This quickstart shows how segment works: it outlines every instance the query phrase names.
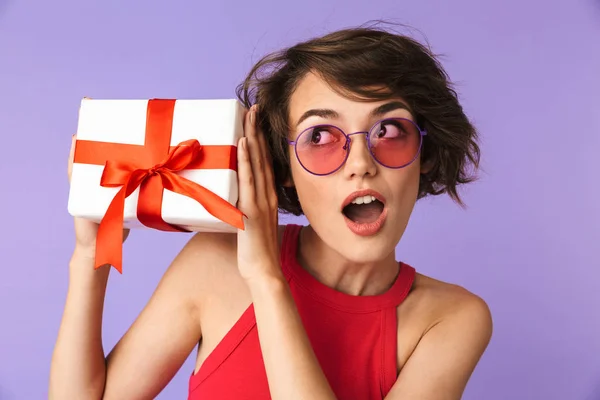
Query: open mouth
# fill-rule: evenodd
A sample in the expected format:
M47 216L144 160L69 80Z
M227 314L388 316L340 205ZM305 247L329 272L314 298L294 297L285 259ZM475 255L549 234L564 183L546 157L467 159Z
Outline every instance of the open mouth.
M363 196L357 197L350 203L343 207L342 212L348 219L355 223L360 224L373 223L377 221L381 215L384 209L384 204L379 200L373 196L368 194Z

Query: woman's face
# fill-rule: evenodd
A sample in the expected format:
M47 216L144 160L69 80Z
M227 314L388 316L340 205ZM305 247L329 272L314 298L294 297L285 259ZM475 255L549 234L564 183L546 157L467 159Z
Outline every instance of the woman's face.
M351 262L362 263L375 262L383 259L392 253L404 232L418 195L420 171L420 161L419 157L411 164L403 168L393 169L382 166L373 159L369 151L365 135L352 135L349 155L344 165L332 174L323 176L314 175L305 170L296 157L293 146L289 147L293 183L296 188L303 211L315 232L326 244ZM413 120L413 116L404 106L402 99L371 102L357 102L341 96L319 77L310 73L300 83L290 100L290 124L293 128L289 138L294 141L303 130L318 124L332 124L347 133L369 130L377 121L387 118L404 118ZM363 198L363 203L371 200L371 204L343 206L356 195L356 191L374 190L373 197L381 196L381 202ZM332 137L325 132L312 139L324 144ZM383 113L373 114L375 110L389 103L396 104L383 108Z

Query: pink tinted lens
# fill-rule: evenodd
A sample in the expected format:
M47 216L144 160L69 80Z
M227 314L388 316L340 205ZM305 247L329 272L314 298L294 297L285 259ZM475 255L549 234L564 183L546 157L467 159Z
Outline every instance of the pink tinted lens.
M339 168L343 163L346 157L346 137L338 128L327 125L321 125L309 129L301 133L297 139L296 150L299 162L304 166L304 168L315 174L327 174L332 172Z
M371 150L375 158L383 165L394 168L405 166L414 160L418 153L420 148L421 136L418 128L411 121L403 119L388 119L381 122L374 127L370 133L370 140Z

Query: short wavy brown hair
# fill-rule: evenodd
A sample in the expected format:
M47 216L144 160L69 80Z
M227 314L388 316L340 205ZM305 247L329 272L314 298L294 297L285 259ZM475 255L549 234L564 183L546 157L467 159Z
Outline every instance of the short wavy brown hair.
M268 55L259 60L236 90L238 99L248 108L255 103L259 104L258 122L267 139L272 157L280 212L303 215L295 188L283 185L291 176L288 144L286 140L290 132L289 115L289 99L302 78L309 72L315 73L331 84L332 88L345 96L362 101L382 100L397 96L407 102L418 125L429 133L424 138L421 160L432 166L427 173L421 174L418 198L446 193L459 204L463 203L457 191L459 185L475 180L474 171L479 167L480 149L477 143L478 133L465 114L446 72L430 49L412 38L376 27L362 27L339 30L324 36L305 41L283 50Z

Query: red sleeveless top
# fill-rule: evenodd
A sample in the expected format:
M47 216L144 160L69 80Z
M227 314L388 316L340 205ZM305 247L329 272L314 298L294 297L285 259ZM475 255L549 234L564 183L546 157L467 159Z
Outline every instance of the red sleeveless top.
M409 265L401 263L399 273L392 287L383 294L374 296L353 296L335 290L321 283L300 266L295 257L301 225L289 225L285 228L281 251L281 264L308 336L322 368L338 399L382 399L389 392L397 377L397 328L396 307L408 296L416 271ZM201 366L197 374L192 374L189 381L189 400L257 400L270 399L268 383L262 357L253 309L251 304Z

